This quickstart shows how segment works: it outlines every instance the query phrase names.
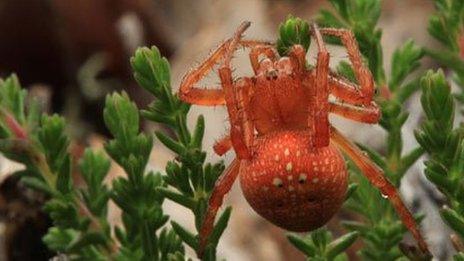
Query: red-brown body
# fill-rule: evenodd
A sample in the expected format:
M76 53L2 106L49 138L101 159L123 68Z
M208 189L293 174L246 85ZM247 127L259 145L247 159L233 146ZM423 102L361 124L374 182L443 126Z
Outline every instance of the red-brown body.
M261 135L278 130L286 129L307 128L308 122L310 104L314 101L314 95L311 87L314 81L314 76L313 71L300 70L296 70L295 65L288 57L283 57L272 63L268 58L262 61L256 76L251 77L252 88L251 97L249 104L249 113L257 131Z
M312 149L308 146L310 137L304 129L299 131L280 131L268 134L256 140L253 159L241 161L239 178L241 186L246 199L256 212L274 224L291 231L309 231L324 225L337 211L345 199L348 177L344 159L336 147L330 145L319 149Z

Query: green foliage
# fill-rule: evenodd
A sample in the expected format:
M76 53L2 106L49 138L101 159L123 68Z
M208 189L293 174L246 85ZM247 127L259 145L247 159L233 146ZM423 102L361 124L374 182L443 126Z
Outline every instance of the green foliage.
M429 18L428 31L434 38L444 45L444 47L437 50L433 49L426 49L427 54L433 58L443 66L450 68L454 74L454 78L460 89L460 92L455 96L461 103L464 102L464 65L463 56L464 40L463 36L464 28L464 2L459 0L434 0L436 13Z
M84 153L80 163L80 172L87 186L87 189L81 189L82 198L88 207L90 212L97 217L103 218L106 217L107 211L107 204L110 195L110 191L108 187L104 182L110 168L110 162L103 153L97 152L87 149Z
M305 21L297 17L289 16L286 21L280 24L279 29L279 37L276 43L277 50L281 56L285 56L289 51L292 46L297 44L302 45L306 52L308 51L310 44L310 33L309 24Z
M155 122L163 124L170 129L171 133L159 131L155 132L156 136L163 144L177 155L176 159L169 162L166 167L166 174L163 181L170 186L158 188L158 192L167 198L192 211L195 221L196 233L192 233L175 221L171 222L173 229L182 240L194 250L198 250L198 232L201 227L206 210L208 201L214 185L219 176L224 170L224 166L221 162L212 164L205 162L206 154L202 149L202 142L205 126L204 119L201 115L192 131L187 127L186 120L190 106L179 99L172 91L170 84L169 65L166 59L160 55L159 50L155 47L138 49L130 61L134 70L134 76L139 85L154 95L157 99L142 112L143 116ZM216 249L218 242L226 227L231 213L231 208L227 208L219 217L208 240L208 246L202 260L216 260Z
M93 209L91 201L82 201L80 195L88 195L92 192L87 189L78 190L73 185L71 177L71 157L68 151L69 139L65 133L65 120L57 115L50 116L44 115L40 117L40 113L34 104L25 104L27 92L21 89L18 79L14 75L4 80L0 80L0 109L2 116L1 127L2 131L1 150L4 155L11 159L25 164L25 171L21 172L22 182L47 194L51 198L45 204L44 209L52 218L54 225L43 239L51 250L67 252L72 259L81 259L85 257L91 257L97 260L103 260L106 252L112 243L110 236L105 212L93 215L84 215L80 213ZM108 198L101 197L99 201L99 208L104 210L107 206ZM96 190L99 184L94 183Z
M402 128L408 117L408 113L404 110L402 105L418 88L418 79L409 80L410 76L420 65L420 60L425 52L412 41L408 41L402 46L395 50L392 58L391 73L387 79L383 63L383 54L381 42L382 31L377 26L381 10L381 0L359 0L351 1L343 0L330 0L336 13L326 10L320 10L317 20L321 27L345 28L353 31L359 45L360 51L373 75L380 94L376 99L382 110L382 116L380 124L387 132L387 152L383 155L367 147L361 146L375 163L382 168L385 174L392 183L398 187L404 174L424 152L422 148L418 147L405 154L403 150ZM398 247L406 230L389 203L361 174L357 168L352 168L353 181L357 182L359 186L347 202L346 207L362 215L366 220L360 223L344 222L347 228L354 231L358 231L365 244L360 253L366 260L394 260L404 255ZM341 62L338 67L338 73L355 82L353 70L347 62ZM339 40L328 36L326 40L331 43L340 44Z
M380 85L386 84L385 71L383 67L383 58L382 49L380 41L382 34L381 30L376 26L381 13L381 0L329 0L336 13L324 9L320 11L316 19L317 23L322 27L348 28L353 31L358 42L361 53L367 58L368 66L372 73L376 82ZM328 42L335 43L340 43L339 39L327 38Z
M443 219L453 231L454 230L462 241L464 238L464 175L464 133L461 125L455 127L453 122L455 117L455 106L450 87L443 73L440 69L438 72L429 71L421 80L422 91L421 102L423 108L427 119L422 123L421 129L417 130L415 134L417 140L431 157L425 162L426 167L425 172L426 177L446 196L448 206L445 205L440 212Z
M162 206L164 198L156 189L165 186L164 182L160 173L146 172L146 168L152 148L153 140L151 136L139 132L139 112L136 106L125 93L120 94L113 94L107 97L104 112L104 120L114 138L105 145L106 152L125 170L127 177L120 177L114 180L112 186L111 199L123 210L124 230L118 228L118 234L124 250L133 253L142 253L141 260L160 260L169 253L163 253L161 249L168 249L174 253L178 252L183 253L183 248L176 237L172 237L170 242L160 242L161 236L166 237L166 231L158 235L157 231L168 221L168 216L163 213ZM118 259L125 259L126 254L121 254Z
M358 232L351 232L344 235L334 240L333 240L330 232L323 228L313 231L310 235L304 236L299 236L294 234L290 234L287 236L289 241L299 250L307 256L307 260L320 261L339 261L348 260L345 254L344 255L344 250L351 246L355 241L358 236Z
M169 64L156 47L138 49L131 60L135 81L157 99L141 112L125 92L108 95L105 103L104 120L113 138L105 144L105 151L127 174L113 180L111 186L105 183L111 164L105 153L87 149L76 167L69 152L70 139L66 134L66 121L58 115L42 115L38 104L27 98L27 91L22 89L16 75L0 81L0 152L10 159L24 164L25 170L18 172L23 183L44 193L49 197L43 208L53 220L53 225L43 239L50 249L65 254L72 260L185 260L184 243L198 252L199 240L198 236L215 182L224 170L224 163L206 163L206 153L202 148L205 125L202 115L191 130L186 124L190 105L181 101L171 88ZM382 31L376 26L381 12L381 0L329 0L335 12L321 10L316 20L321 27L345 28L353 31L364 59L372 73L380 93L375 100L381 105L382 117L380 124L387 133L386 151L382 154L364 146L359 145L385 173L395 186L399 187L402 177L424 152L429 153L425 173L447 198L447 205L441 209L442 218L456 234L460 243L464 238L464 146L462 126L454 126L455 107L451 90L442 72L429 72L421 79L410 76L420 67L420 59L426 54L452 69L457 83L464 89L464 64L462 60L463 2L458 0L435 0L437 12L429 21L429 32L447 48L439 51L420 48L411 39L395 50L389 76L385 73L381 41ZM353 183L349 187L345 207L362 216L362 222L345 221L344 225L350 232L336 239L325 229L319 229L304 236L288 235L288 240L311 260L348 260L344 252L359 236L365 245L359 254L366 260L419 259L418 251L399 245L407 231L389 203L354 166L350 165ZM421 102L427 119L415 134L420 146L404 153L402 129L409 115L401 105L422 86ZM307 21L290 16L280 26L276 47L282 56L287 54L292 45L300 44L308 51L310 44L310 28ZM155 131L156 138L176 155L166 166L165 175L146 170L154 142L153 136L140 132L141 116L154 122L163 124L164 131ZM169 218L163 211L162 205L166 198L192 211L196 231L190 231L175 221L168 222ZM232 208L228 207L218 216L202 260L216 260L216 248L230 218ZM122 224L112 230L107 218L108 204L111 199L122 211ZM337 72L356 83L352 66L344 61L338 65ZM72 171L77 169L85 184L81 188L73 184ZM324 37L329 43L340 44L340 40L333 37ZM464 254L460 251L453 260L464 260ZM460 101L464 101L464 90L455 96Z
M51 217L54 225L44 237L44 241L51 250L65 253L71 260L107 260L111 259L124 260L181 260L184 252L182 242L172 230L160 229L169 219L163 212L161 206L164 198L157 189L166 186L160 173L145 172L153 142L152 136L139 133L139 111L126 94L114 94L107 97L104 113L105 122L114 138L106 144L105 148L108 154L126 171L127 177L120 177L114 180L111 189L104 182L110 167L110 162L103 153L86 150L79 164L80 174L85 183L85 187L79 188L73 184L71 176L73 164L69 150L70 140L65 132L66 123L59 115L41 116L35 104L25 104L27 92L22 90L16 77L12 77L0 81L0 110L1 114L0 129L0 149L4 155L11 159L25 164L26 170L21 172L22 182L47 194L49 198L43 208ZM107 217L108 203L111 198L123 211L124 228L116 228L118 244L111 236L111 230Z

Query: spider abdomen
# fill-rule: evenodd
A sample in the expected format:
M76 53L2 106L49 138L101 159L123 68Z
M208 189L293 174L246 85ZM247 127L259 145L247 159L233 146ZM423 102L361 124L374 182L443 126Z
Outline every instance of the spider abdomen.
M257 139L254 147L252 160L242 161L240 168L240 182L245 197L254 210L268 220L276 225L291 231L309 231L324 225L337 211L345 199L348 177L345 162L340 152L332 145L317 149L311 149L310 142L310 137L307 130L297 131L282 131L271 133Z

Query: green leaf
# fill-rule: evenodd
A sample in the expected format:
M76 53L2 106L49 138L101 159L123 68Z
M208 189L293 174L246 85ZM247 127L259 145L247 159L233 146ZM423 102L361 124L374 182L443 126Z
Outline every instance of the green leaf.
M464 261L464 253L462 252L461 252L457 253L457 254L453 256L453 260L456 261Z
M339 238L331 242L327 247L327 256L329 260L334 258L339 255L349 247L355 242L359 234L358 232L351 232L347 234L346 234Z
M316 254L315 250L307 241L307 240L295 234L288 234L287 237L290 242L299 250L304 253L307 257L313 256Z
M26 186L36 190L39 191L46 193L48 195L54 194L53 193L53 191L44 180L38 177L26 176L21 178L21 182L25 184Z
M139 85L156 96L159 97L163 95L162 90L164 88L170 88L170 71L169 64L166 58L162 57L157 47L153 46L151 49L144 47L137 49L136 53L131 59L131 65L134 71L134 77Z
M345 61L341 61L337 66L337 73L344 77L350 81L354 83L358 83L352 66L351 65L351 64Z
M276 46L278 51L281 56L286 56L289 52L291 47L295 45L300 45L304 48L306 53L308 51L310 44L310 33L309 24L305 21L297 17L289 16L286 21L280 24L279 29L279 38L277 39Z
M425 55L424 50L416 45L413 40L408 40L403 46L395 50L392 57L391 72L391 76L389 84L390 90L395 91L399 87L409 74L417 69L420 65L419 60Z
M47 160L47 162L53 172L57 175L61 170L65 171L67 170L63 169L62 170L63 164L67 164L68 159L67 158L69 154L67 152L70 142L68 138L65 133L65 119L55 114L51 116L44 115L41 120L41 126L38 132L38 139ZM66 175L70 173L60 173Z
M441 42L446 45L447 48L455 52L459 52L458 41L458 37L461 32L462 28L462 24L464 13L464 6L463 2L458 0L445 1L435 0L435 6L437 13L429 18L429 23L428 30L431 35Z
M58 176L56 182L56 186L57 190L64 194L69 193L73 190L73 185L71 177L71 159L69 154L64 158L58 173Z
M461 238L464 238L464 217L460 216L456 211L446 206L444 206L440 213L442 217L451 228L460 235Z
M103 182L109 171L111 163L107 157L103 153L99 152L95 152L90 149L86 149L83 155L79 165L81 173L87 185L90 189L95 190L102 186Z
M71 242L75 241L78 236L78 232L76 230L70 229L62 229L55 227L51 227L46 234L43 239L44 243L51 249L58 252L65 252L68 248L68 247L71 243Z
M75 238L68 246L66 250L70 252L75 252L80 250L85 247L90 246L103 246L107 243L107 238L103 235L101 233L95 232L87 232L89 233L82 234Z
M195 126L195 129L192 136L192 140L191 143L192 147L201 149L204 134L205 126L205 121L203 115L200 115L197 120L197 122Z
M171 150L180 155L182 155L186 149L182 144L169 137L165 134L161 132L157 131L155 133L156 136L163 144L164 145Z
M103 113L104 115L104 120L107 127L113 136L124 146L128 148L131 148L130 144L131 138L138 135L139 127L139 117L137 108L135 104L131 102L127 94L124 91L122 94L114 93L106 97L105 108Z
M420 157L424 154L424 149L421 147L417 147L413 149L408 153L408 154L402 157L400 167L398 170L399 175L400 174L404 174Z
M196 202L190 197L174 192L167 188L160 187L158 190L163 196L187 208L193 210Z
M354 183L352 183L348 185L348 187L345 198L348 199L351 197L358 187L358 184Z
M171 223L172 227L178 236L189 246L193 249L195 250L198 249L198 240L194 235L179 224L177 222L173 221L171 221Z
M26 119L24 110L25 106L25 99L28 91L22 89L17 76L13 73L11 76L5 79L0 79L0 106L4 109L12 113L16 121L20 124L24 124Z
M228 224L230 217L232 209L231 207L227 207L221 215L216 223L210 236L209 237L209 243L216 247L218 243L220 238L224 232Z

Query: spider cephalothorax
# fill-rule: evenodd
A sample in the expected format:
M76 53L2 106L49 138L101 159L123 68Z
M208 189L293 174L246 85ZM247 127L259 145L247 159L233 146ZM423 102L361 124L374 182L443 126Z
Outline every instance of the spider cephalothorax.
M375 186L390 200L405 225L411 232L424 252L428 250L411 214L403 203L396 189L383 175L382 171L362 152L328 122L328 113L334 113L353 120L365 123L377 123L380 117L380 110L372 99L374 94L374 82L371 73L362 63L356 40L351 32L343 29L325 28L319 29L314 23L309 33L314 37L318 48L317 62L314 68L307 66L305 47L297 44L289 48L285 56L279 57L274 45L266 42L241 39L241 35L251 23L245 21L237 30L234 36L227 40L198 67L185 76L181 85L179 95L181 99L189 103L210 106L223 105L227 107L231 126L229 135L217 142L214 149L220 156L233 147L237 157L217 182L210 198L208 208L200 234L199 254L203 253L207 239L213 228L215 216L224 196L230 189L238 175L243 192L253 209L272 223L291 231L309 231L324 225L340 207L345 198L347 186L347 172L345 162L339 149L348 155L370 181ZM346 47L358 84L353 83L329 71L329 55L322 38L323 34L338 37ZM252 48L249 55L254 75L233 80L230 61L237 46ZM222 88L200 88L195 85L220 61L219 75Z

